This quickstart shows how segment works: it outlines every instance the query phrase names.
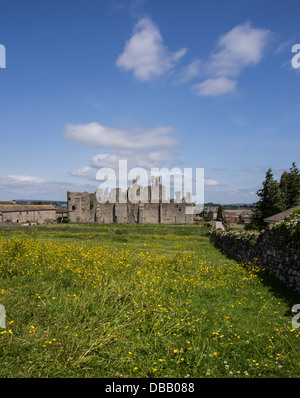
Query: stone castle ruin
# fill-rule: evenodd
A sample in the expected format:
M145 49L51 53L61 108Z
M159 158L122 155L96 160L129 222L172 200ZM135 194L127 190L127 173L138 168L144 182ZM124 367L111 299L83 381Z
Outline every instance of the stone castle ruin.
M160 177L152 177L152 185L145 187L140 186L135 179L131 188L123 192L121 188L117 188L111 189L108 196L105 196L103 190L99 189L94 193L82 192L68 192L67 197L68 201L67 205L68 213L68 217L72 223L97 223L110 224L114 223L123 224L192 224L194 221L194 215L190 208L194 206L191 200L191 194L187 194L186 198L180 199L181 192L175 192L175 199L165 199L165 187L160 184ZM189 211L186 211L189 206Z

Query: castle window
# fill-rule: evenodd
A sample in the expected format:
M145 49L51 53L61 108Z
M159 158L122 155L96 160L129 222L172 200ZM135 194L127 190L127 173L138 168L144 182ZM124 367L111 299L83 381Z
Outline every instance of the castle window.
M73 212L75 209L76 211L76 206L74 204L72 207Z

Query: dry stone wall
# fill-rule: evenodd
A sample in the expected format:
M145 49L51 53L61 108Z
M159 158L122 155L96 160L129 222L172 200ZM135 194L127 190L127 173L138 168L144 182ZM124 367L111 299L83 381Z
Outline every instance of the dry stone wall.
M211 232L211 239L215 246L219 248L229 255L239 260L246 261L254 261L261 267L265 269L275 276L287 286L300 293L300 217L298 216L283 222L274 224L270 226L265 230L260 233L246 232L245 233L215 231Z

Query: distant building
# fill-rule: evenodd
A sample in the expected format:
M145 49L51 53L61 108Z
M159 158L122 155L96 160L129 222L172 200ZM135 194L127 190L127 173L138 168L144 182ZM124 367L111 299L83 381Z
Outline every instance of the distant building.
M238 214L237 210L224 210L223 213L223 219L232 223L236 223L239 222L240 218L239 217L239 212Z
M218 219L217 218L217 208L213 208L209 209L206 213L205 218L206 221L210 221Z
M242 210L240 216L240 221L243 223L250 223L251 221L251 219L253 215L253 211L251 210Z
M251 210L235 209L237 210L224 210L223 213L223 217L225 221L233 223L237 223L240 222L245 223L249 223L253 214L253 211Z
M16 204L16 200L11 200L13 201L0 201L0 205L15 205Z
M56 222L56 208L52 205L31 205L3 204L2 205L0 201L0 223L17 223L15 224L33 223L42 224L52 222Z

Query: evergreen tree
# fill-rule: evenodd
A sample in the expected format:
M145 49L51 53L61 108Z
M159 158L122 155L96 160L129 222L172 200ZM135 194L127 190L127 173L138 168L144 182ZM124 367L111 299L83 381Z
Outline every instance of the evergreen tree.
M285 171L282 175L280 181L280 189L283 195L284 200L284 204L285 210L296 206L300 204L300 173L294 161L292 165L289 172Z
M271 169L267 170L265 180L261 189L257 191L257 195L260 199L255 204L254 212L251 223L249 227L256 229L264 229L265 225L264 219L271 216L284 210L285 207L284 202L284 197L280 189L279 183L273 178L273 174Z
M283 196L285 210L288 209L288 193L290 182L290 174L287 172L289 171L284 171L282 175L281 174L280 182L279 186Z
M222 221L223 219L223 209L221 205L218 207L217 214L217 219L218 221Z

